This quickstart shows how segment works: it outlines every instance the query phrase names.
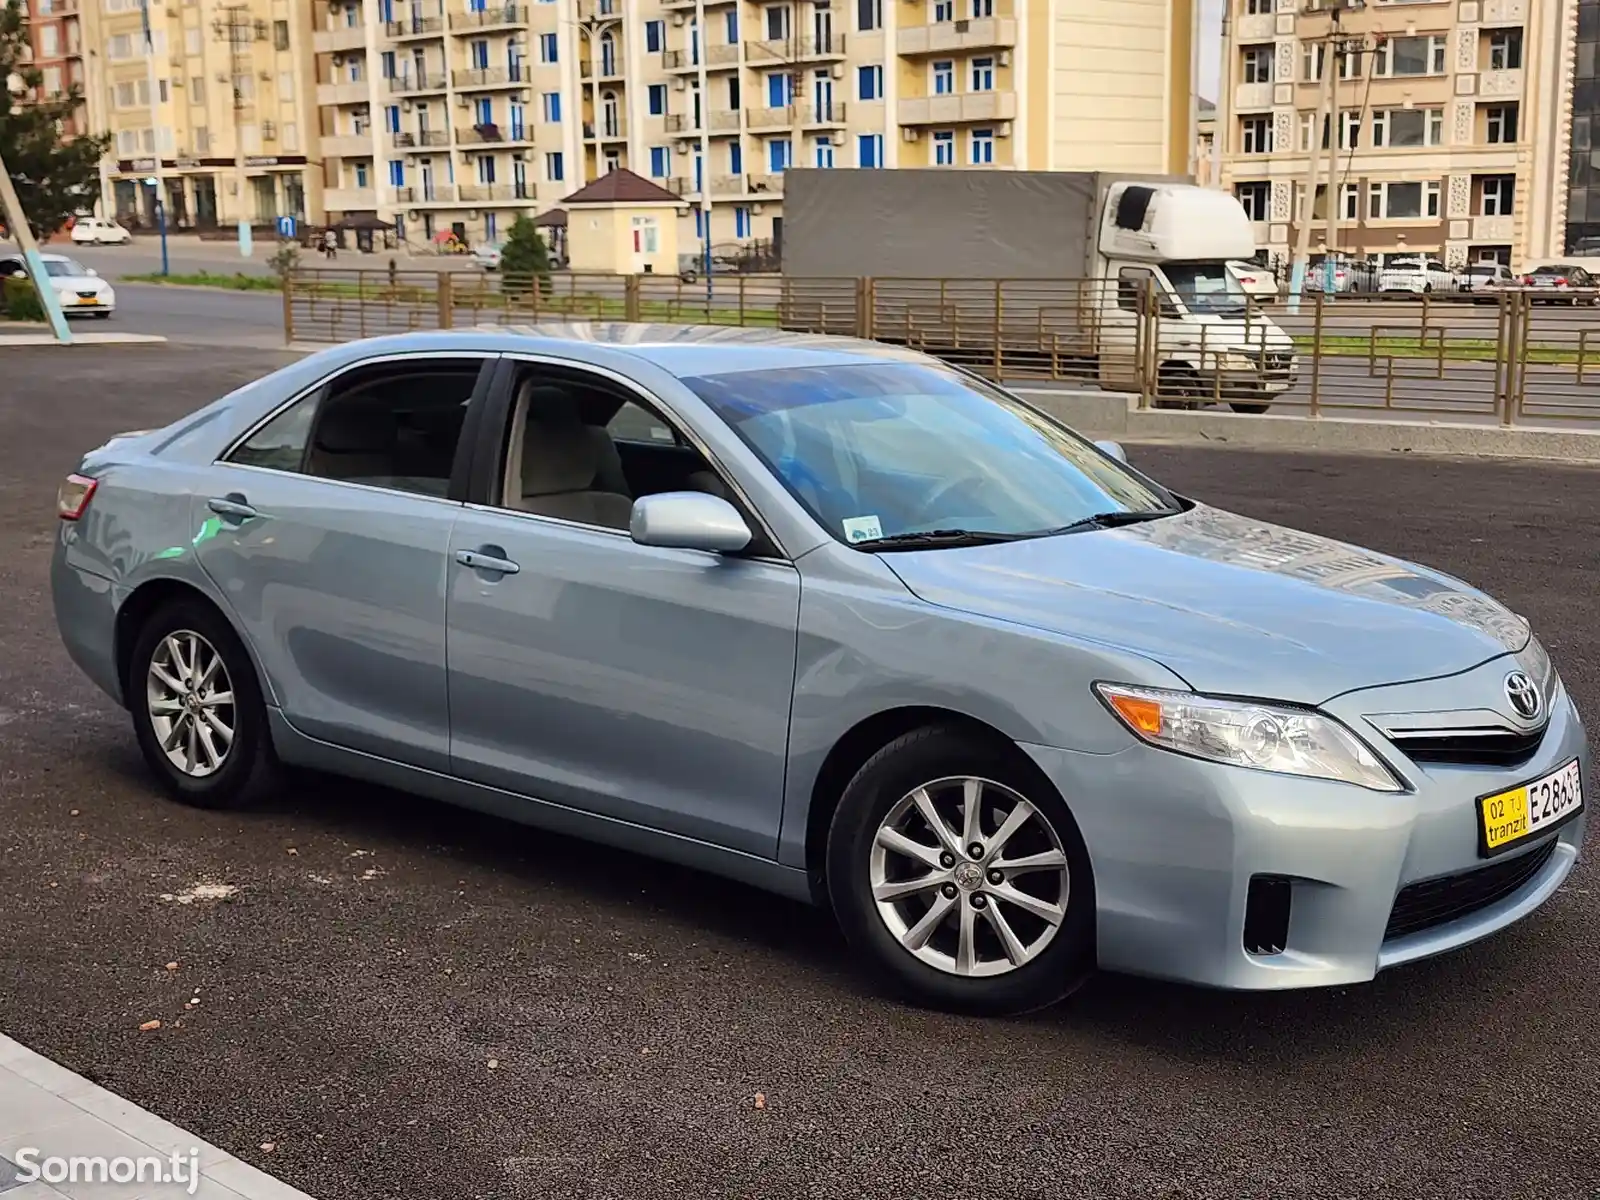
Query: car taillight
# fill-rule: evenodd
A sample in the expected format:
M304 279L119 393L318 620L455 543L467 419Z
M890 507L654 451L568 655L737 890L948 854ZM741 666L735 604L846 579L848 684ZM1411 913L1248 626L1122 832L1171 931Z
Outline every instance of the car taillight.
M72 474L65 479L58 489L57 505L59 518L66 521L76 521L82 516L97 488L97 480L78 474Z
M1568 280L1564 277L1557 277L1554 283L1558 286L1567 286Z
M1523 276L1521 281L1524 285L1528 285L1530 286L1534 284L1534 278L1530 275Z

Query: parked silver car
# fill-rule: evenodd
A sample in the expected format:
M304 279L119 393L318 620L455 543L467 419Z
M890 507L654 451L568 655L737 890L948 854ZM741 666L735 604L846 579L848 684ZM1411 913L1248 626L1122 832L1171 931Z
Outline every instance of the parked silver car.
M349 774L722 873L831 907L863 958L916 1001L989 1014L1023 1010L1061 998L1095 965L1232 988L1271 989L1363 982L1379 970L1463 945L1530 914L1572 870L1584 830L1585 733L1556 671L1523 619L1459 580L1378 554L1233 515L1173 493L1002 389L907 350L770 331L617 325L408 335L342 346L300 361L160 430L122 436L91 452L62 487L52 589L61 636L80 668L128 710L149 768L176 798L204 806L243 805L274 787L281 763Z

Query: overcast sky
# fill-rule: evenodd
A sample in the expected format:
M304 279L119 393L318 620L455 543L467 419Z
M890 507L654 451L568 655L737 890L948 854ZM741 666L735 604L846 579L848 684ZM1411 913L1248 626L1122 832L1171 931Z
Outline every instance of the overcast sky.
M1209 100L1216 101L1220 74L1222 0L1200 0L1199 8L1200 34L1200 59L1198 81L1199 94Z

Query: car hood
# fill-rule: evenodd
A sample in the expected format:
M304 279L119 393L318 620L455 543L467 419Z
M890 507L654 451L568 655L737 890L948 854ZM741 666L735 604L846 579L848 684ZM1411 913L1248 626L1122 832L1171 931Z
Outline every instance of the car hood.
M1524 646L1530 634L1526 621L1489 597L1442 573L1335 541L1199 506L1180 515L1129 527L971 548L894 553L882 557L915 595L932 604L1105 643L1162 663L1199 691L1317 704L1354 689L1454 674Z
M57 290L81 291L99 290L107 285L102 278L94 276L50 276L52 284Z

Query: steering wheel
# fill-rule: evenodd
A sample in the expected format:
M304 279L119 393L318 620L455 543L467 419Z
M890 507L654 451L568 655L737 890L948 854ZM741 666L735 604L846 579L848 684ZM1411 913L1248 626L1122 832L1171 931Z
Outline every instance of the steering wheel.
M936 510L939 502L949 493L960 487L974 483L983 483L978 475L957 476L957 477L937 483L920 502L919 507L925 512ZM935 521L936 526L942 523Z

